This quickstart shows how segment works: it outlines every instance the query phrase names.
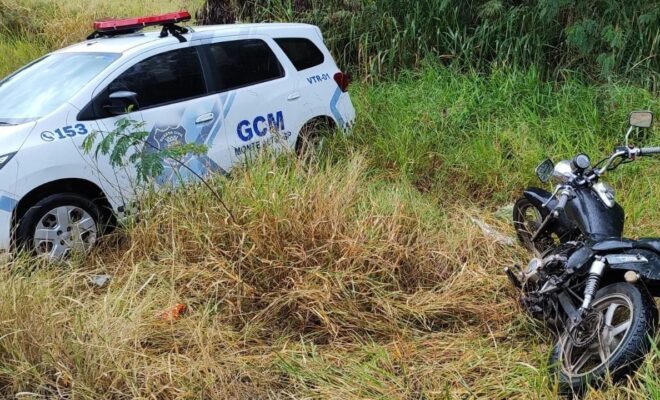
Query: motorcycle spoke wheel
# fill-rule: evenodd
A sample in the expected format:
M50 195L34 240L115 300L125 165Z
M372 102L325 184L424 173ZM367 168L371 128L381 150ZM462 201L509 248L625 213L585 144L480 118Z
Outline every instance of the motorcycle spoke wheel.
M530 203L524 202L521 204L516 204L517 210L517 216L514 220L514 226L521 241L524 247L530 250L534 250L535 246L531 239L533 235L543 222L542 216L538 210Z
M549 249L555 247L560 241L553 232L545 232L538 237L534 242L532 238L543 222L544 218L540 211L530 202L525 198L521 198L514 204L513 223L518 238L522 246L539 257Z
M625 296L614 294L600 299L593 304L593 312L600 314L602 321L597 327L599 331L594 342L589 345L582 347L576 346L567 334L563 341L562 356L562 369L566 375L574 377L584 376L607 364L624 340L629 331L632 324L633 310L631 301Z

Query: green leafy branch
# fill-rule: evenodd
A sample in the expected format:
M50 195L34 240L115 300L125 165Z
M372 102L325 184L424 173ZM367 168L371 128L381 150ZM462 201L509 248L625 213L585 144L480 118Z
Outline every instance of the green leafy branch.
M176 163L186 169L199 179L214 195L231 218L233 222L237 221L218 192L201 176L180 160L189 155L207 155L208 148L204 144L191 143L179 144L160 148L155 146L147 140L149 132L144 129L144 123L127 118L122 118L115 122L115 127L112 131L104 133L97 131L90 133L83 142L82 147L83 151L88 154L94 153L94 157L98 159L99 155L108 156L112 168L123 167L129 164L135 166L138 182L147 182L161 175L164 171L164 161L170 161ZM132 149L136 150L127 157L127 153Z

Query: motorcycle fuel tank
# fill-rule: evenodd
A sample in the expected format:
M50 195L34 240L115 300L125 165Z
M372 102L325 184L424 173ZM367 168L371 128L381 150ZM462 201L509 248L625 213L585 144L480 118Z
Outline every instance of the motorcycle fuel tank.
M575 191L575 196L568 204L565 210L569 218L575 222L583 234L590 239L595 241L610 238L620 238L623 232L625 215L623 208L618 204L614 204L611 208L606 206L599 198L597 194L590 188L584 187Z

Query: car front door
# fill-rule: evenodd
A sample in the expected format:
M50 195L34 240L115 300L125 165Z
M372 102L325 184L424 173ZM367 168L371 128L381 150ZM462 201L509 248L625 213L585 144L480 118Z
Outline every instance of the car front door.
M120 122L136 121L128 125L127 130L148 132L146 142L141 150L147 155L156 153L156 158L169 146L193 143L207 146L207 154L199 155L188 155L179 160L163 159L163 171L156 179L158 184L177 183L196 177L202 177L210 172L223 172L222 168L208 155L217 153L215 139L223 128L223 119L221 97L210 94L205 80L201 62L196 46L189 46L158 53L138 61L117 76L95 96L95 109L98 119L99 128L103 133L115 130ZM130 167L114 171L115 175L109 182L116 182L122 192L127 192L126 197L134 197L136 185L135 177L141 171L135 171ZM113 104L112 98L122 93L134 93L133 110L121 115L113 115L109 106Z

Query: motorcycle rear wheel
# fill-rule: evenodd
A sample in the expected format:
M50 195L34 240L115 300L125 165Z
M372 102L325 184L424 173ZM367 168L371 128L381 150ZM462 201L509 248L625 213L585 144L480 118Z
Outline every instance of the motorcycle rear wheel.
M581 394L590 386L599 387L609 376L615 384L636 371L651 347L649 339L654 337L657 324L658 312L653 299L646 288L628 283L616 283L599 289L592 304L592 310L601 316L598 333L592 343L580 347L575 345L568 333L562 334L550 357L550 369L559 381L559 392L564 395Z

